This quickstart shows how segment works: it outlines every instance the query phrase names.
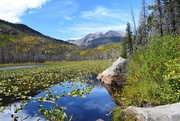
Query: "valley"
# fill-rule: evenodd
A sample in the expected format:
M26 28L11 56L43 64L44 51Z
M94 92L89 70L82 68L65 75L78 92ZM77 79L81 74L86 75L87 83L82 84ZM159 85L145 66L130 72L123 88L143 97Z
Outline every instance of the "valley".
M0 1L0 103L0 121L8 120L19 121L117 121L147 121L151 120L156 121L179 121L180 82L180 0L155 0L151 2L147 0L135 1L128 1L122 0L101 2L89 0L63 0L59 1L53 0L16 1L10 0ZM138 21L135 20L139 17Z
M0 63L17 63L34 62L38 62L42 63L46 61L67 61L84 60L110 59L112 58L116 59L112 56L117 54L115 53L120 53L120 48L119 43L121 42L124 35L121 32L111 31L108 32L102 36L96 35L99 37L96 37L92 34L87 35L83 41L83 39L79 40L84 42L84 44L77 44L77 45L70 43L67 41L60 40L50 37L44 35L30 28L25 25L19 24L15 24L11 23L1 20L0 23ZM90 43L88 42L92 43L87 47L85 46L86 44L85 43ZM84 52L87 51L91 52L91 54ZM106 50L105 52L105 48L109 48Z

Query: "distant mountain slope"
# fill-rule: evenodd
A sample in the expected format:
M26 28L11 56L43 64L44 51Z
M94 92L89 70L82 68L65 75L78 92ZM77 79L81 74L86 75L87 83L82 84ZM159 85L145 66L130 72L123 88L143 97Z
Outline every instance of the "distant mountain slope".
M111 43L120 42L124 36L125 34L123 32L110 30L111 31L109 31L104 34L102 32L92 33L91 33L87 35L83 38L76 40L68 40L68 42L75 44L79 46L97 47L97 46Z
M73 53L76 48L79 49L74 45L65 41L53 38L46 36L35 30L25 25L21 24L15 24L0 20L0 63L4 64L5 63L14 63L35 62L56 61L62 61L70 58L71 57L74 59L78 55L74 56L72 53ZM66 56L68 55L73 55L73 56Z
M92 41L91 40L91 45L90 43L89 47L93 47L93 48L98 46L101 45L106 45L112 43L118 43L122 41L123 39L123 37L105 37L103 38L99 38Z
M57 39L44 35L41 33L31 28L26 25L22 24L16 24L10 23L6 21L0 19L0 33L11 34L20 34L24 35L33 36L42 37L49 40L56 41L60 43L64 43L68 44L68 42L61 40Z

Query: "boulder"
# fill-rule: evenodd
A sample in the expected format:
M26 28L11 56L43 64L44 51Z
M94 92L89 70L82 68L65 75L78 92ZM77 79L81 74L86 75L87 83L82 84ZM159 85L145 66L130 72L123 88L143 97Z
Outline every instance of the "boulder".
M131 106L125 109L124 112L124 113L126 117L131 116L136 116L134 117L138 120L136 121L180 121L180 103L177 103L173 104L161 106L159 106L148 108L143 108Z
M105 83L106 84L112 84L113 82L118 83L123 83L125 80L125 78L124 78L126 74L126 66L128 62L127 60L121 57L119 57L111 66L102 72L102 73L98 75L97 79Z

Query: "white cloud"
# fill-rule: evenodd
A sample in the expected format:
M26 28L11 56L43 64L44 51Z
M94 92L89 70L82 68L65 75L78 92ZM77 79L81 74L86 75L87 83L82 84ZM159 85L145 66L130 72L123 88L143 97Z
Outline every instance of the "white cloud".
M15 22L20 22L21 20L20 21L20 16L22 16L25 12L25 11L29 9L42 8L40 7L48 1L50 0L1 0L0 3L0 19L2 19L10 22L17 23Z
M71 26L69 26L65 29L60 29L64 31L59 31L60 33L68 35L69 38L64 38L62 39L77 38L81 38L85 36L90 33L101 32L106 32L110 30L119 30L123 32L125 32L127 23L128 22L132 23L131 11L129 9L129 12L126 10L114 8L113 9L102 6L97 6L97 7L91 10L87 11L81 11L79 16L78 16L77 15L75 20L74 18L75 23L74 21ZM135 17L136 21L138 17L137 14L138 12L134 11ZM79 18L78 22L76 19L79 17Z
M101 32L106 32L110 30L119 30L124 32L125 28L126 28L126 24L118 25L100 25L93 23L94 24L88 23L86 24L77 25L73 27L70 27L68 31L69 32L71 32L69 34L73 33L75 39L76 38L81 38L90 33Z
M115 26L111 25L107 25L105 26L95 26L97 27L93 26L85 26L75 27L71 27L70 30L76 31L80 31L84 32L89 33L97 32L97 30L100 32L106 32L110 30L124 30L126 27L126 25L113 25Z
M82 18L91 19L93 17L107 16L107 15L109 11L105 8L101 6L98 6L95 10L89 11L85 11L81 12L81 14Z
M0 113L0 121L11 121L14 119L10 116L13 114L17 115L19 120L23 120L24 118L28 118L24 121L38 121L36 120L40 118L40 121L47 121L43 118L38 116L34 116L34 117L29 114L28 114L26 110L22 110L21 112L15 114L14 111L15 113L16 108L13 106L16 105L16 107L20 107L21 103L17 102L12 104L11 105L10 109L9 109L6 107L4 111L2 112L4 113Z
M49 6L51 5L45 7L45 8L39 11L40 15L41 14L46 18L59 18L63 19L62 18L69 21L69 19L72 19L73 18L72 15L73 14L78 10L78 3L76 1L72 0L58 0L60 1L53 0L51 4L53 5Z
M81 17L85 19L93 19L97 18L95 19L99 18L103 18L105 17L108 18L106 17L111 18L122 18L122 16L124 17L129 15L123 13L123 11L116 9L109 9L102 6L97 6L94 10L86 11L81 12Z
M64 19L69 21L73 19L72 18L68 16L65 16Z
M34 11L30 11L29 14L33 14L37 12Z

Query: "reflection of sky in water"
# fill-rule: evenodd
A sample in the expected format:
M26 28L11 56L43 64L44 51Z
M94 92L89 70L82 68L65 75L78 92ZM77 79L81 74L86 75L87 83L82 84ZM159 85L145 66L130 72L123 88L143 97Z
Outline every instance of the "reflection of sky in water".
M59 105L64 106L68 109L64 111L69 115L73 114L73 121L95 121L98 119L102 119L106 121L107 120L111 119L111 117L107 117L105 114L109 113L109 111L108 109L115 106L115 103L112 101L110 96L105 88L99 85L96 85L90 93L86 95L86 98L82 98L78 96L79 97L74 98L69 96L62 97L62 96L56 101ZM34 117L38 112L38 106L39 104L40 103L31 101L31 103L30 103L24 108L22 113L25 115L33 116ZM65 83L63 87L58 85L48 89L50 90L54 90L58 91L55 93L58 94L62 95L62 91L63 93L65 91L67 93L70 91L75 89L78 88L82 89L79 82L74 88L66 88L66 85L70 85L73 83ZM49 108L51 105L53 108L54 104L49 102L45 102L41 104L44 106L42 107ZM43 92L39 94L34 97L40 96L44 96L46 94ZM5 114L4 113L3 120L6 119L4 118ZM0 118L0 121L3 119L1 118ZM0 117L2 116L0 113ZM39 114L38 114L39 116L41 115Z
M18 120L19 121L37 121L38 118L42 119L39 121L46 121L46 120L38 116L33 115L35 116L30 116L30 114L25 110L24 110L16 115L19 117ZM12 117L11 119L11 114L14 114L15 109L14 106L11 106L11 110L9 109L4 110L4 113L0 113L0 121L13 121ZM18 102L14 103L11 105L16 104L18 106L21 104ZM26 120L23 120L24 119Z

